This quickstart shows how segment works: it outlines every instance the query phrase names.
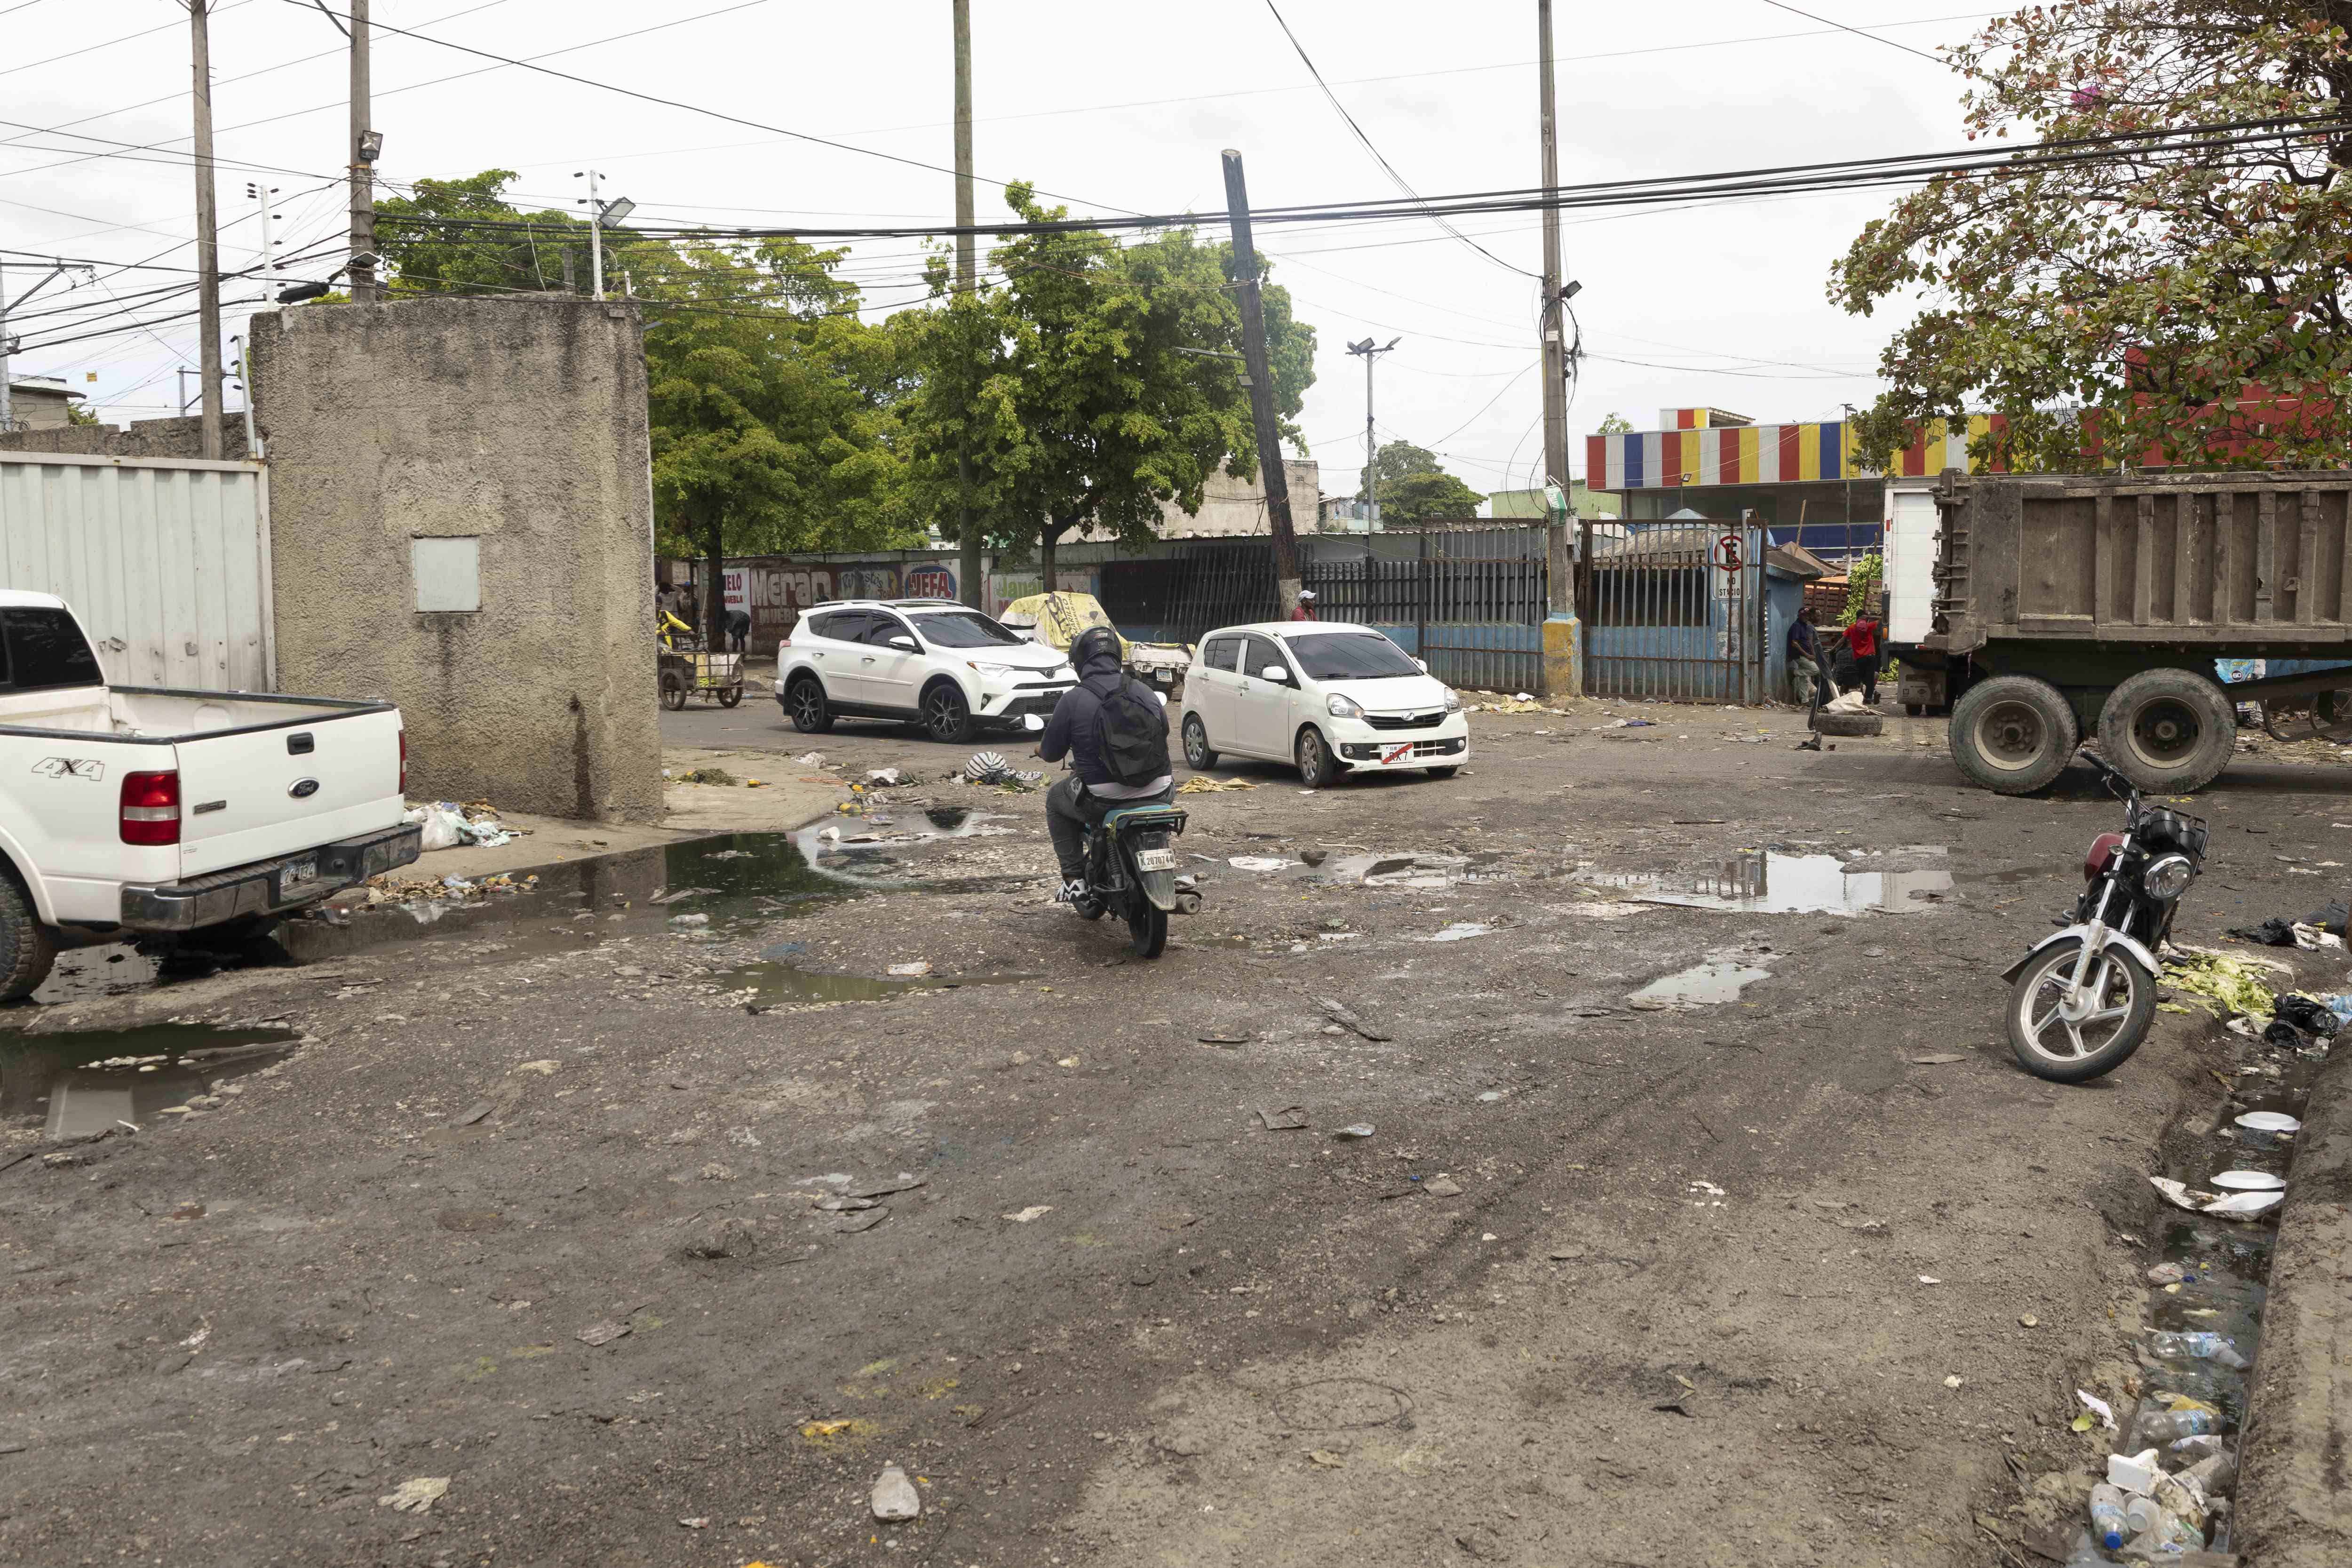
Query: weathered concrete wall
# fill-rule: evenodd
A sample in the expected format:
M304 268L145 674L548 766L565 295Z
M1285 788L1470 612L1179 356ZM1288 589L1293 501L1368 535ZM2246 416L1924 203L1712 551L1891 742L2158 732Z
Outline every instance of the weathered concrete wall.
M261 430L269 455L278 660L283 690L394 699L406 715L412 798L477 799L552 816L650 821L662 814L652 616L649 451L641 327L632 308L614 302L535 296L526 299L434 298L382 305L309 305L255 316L250 348ZM478 552L478 609L418 609L416 540L476 539Z
M106 425L47 426L21 432L0 432L0 450L142 458L201 457L201 419L188 416L133 422L126 429ZM226 415L223 426L223 458L240 461L247 455L241 412Z

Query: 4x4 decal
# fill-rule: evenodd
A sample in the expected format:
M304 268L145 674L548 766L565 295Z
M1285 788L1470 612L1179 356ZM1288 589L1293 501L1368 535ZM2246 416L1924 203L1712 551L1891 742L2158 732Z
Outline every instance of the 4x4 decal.
M31 770L34 773L59 779L70 777L93 782L103 782L106 765L100 760L49 757L36 763Z

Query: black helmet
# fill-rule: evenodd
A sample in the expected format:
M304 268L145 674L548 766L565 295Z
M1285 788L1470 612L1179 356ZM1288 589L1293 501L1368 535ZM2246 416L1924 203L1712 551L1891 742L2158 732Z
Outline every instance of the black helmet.
M1087 664L1098 654L1108 654L1116 663L1120 658L1121 643L1118 633L1107 626L1091 626L1081 632L1070 646L1069 658L1072 666L1083 673Z

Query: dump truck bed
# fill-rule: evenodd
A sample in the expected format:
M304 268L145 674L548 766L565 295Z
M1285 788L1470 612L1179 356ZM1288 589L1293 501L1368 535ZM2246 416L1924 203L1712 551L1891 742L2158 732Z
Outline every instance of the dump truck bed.
M2215 655L2346 654L2352 640L2352 472L2251 473L2170 476L1948 476L1936 490L1942 532L1936 570L1936 627L1920 646L1963 657L1992 642L2074 640L2189 648Z

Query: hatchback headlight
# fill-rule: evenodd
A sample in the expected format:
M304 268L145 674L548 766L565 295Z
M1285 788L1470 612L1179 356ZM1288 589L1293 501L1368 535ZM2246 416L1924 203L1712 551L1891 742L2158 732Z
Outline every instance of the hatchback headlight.
M1327 712L1335 717L1355 719L1360 719L1365 714L1361 705L1345 695L1335 693L1327 698Z
M2161 857L2148 865L2142 873L2143 886L2152 898L2165 901L2176 900L2185 891L2195 875L2195 868L2188 858L2178 853Z
M1447 690L1444 701L1444 710L1448 714L1461 711L1462 702L1459 694L1452 689Z

